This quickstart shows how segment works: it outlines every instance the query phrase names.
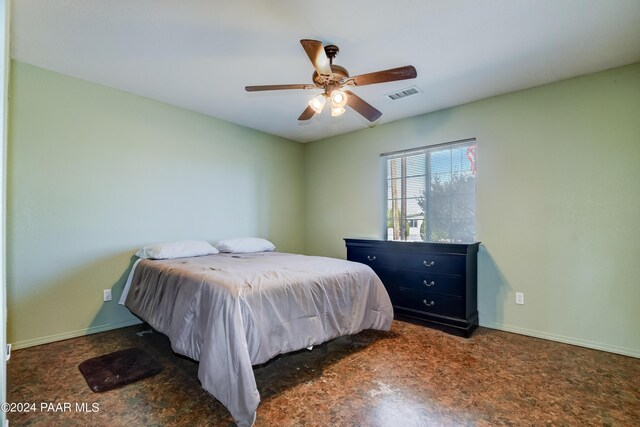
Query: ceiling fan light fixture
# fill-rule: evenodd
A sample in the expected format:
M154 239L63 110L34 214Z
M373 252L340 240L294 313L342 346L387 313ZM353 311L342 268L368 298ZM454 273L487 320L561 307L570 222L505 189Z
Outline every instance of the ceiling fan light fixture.
M343 107L332 107L331 114L334 117L342 115L345 111L345 108Z
M317 114L321 113L326 101L324 94L320 94L309 101L309 105Z
M331 97L332 107L335 108L341 108L345 106L347 102L347 95L344 91L340 90L335 90L331 93Z

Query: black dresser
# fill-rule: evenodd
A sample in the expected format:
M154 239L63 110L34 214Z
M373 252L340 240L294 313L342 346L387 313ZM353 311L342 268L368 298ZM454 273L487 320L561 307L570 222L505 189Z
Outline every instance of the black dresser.
M376 272L384 284L390 296L394 309L395 319L414 321L452 333L468 337L478 325L477 296L477 254L480 243L460 244L388 241L363 239L345 239L348 260L367 264Z

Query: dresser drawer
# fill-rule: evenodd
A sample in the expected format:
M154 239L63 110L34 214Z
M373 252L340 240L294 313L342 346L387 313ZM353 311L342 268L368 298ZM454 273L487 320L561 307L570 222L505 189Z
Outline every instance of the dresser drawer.
M398 269L407 269L417 271L439 274L463 275L465 270L465 256L431 253L407 253L405 254L398 254L397 265Z
M398 270L395 281L399 289L407 289L416 291L433 293L459 297L464 297L465 281L464 277L458 276L440 275L427 272L419 272L407 270Z
M400 308L405 308L419 311L434 314L452 317L464 317L464 304L462 298L447 296L425 292L412 291L405 289L400 289L396 295L396 305Z
M394 253L387 251L377 249L361 248L350 248L348 252L348 258L350 261L359 262L370 266L374 268L379 266L384 267L393 267L395 259Z

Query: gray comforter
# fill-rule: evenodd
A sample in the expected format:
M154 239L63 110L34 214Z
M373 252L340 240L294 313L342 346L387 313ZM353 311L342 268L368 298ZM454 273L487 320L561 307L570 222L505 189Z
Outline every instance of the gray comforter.
M388 294L377 275L366 265L337 259L280 253L256 253L237 255L223 254L167 260L142 260L136 267L126 301L126 306L158 331L168 336L175 352L199 361L199 378L204 388L226 406L239 426L251 425L260 399L251 365L264 363L279 354L302 349L341 336L357 333L365 329L389 330L394 315Z

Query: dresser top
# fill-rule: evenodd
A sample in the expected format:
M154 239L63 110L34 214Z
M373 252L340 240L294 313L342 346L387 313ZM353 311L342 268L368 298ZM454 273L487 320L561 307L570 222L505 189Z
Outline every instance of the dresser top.
M367 238L345 238L346 245L349 247L375 247L388 249L396 251L411 252L421 252L425 251L434 252L449 253L468 254L477 253L480 242L467 243L448 243L432 242L410 241L395 241Z

